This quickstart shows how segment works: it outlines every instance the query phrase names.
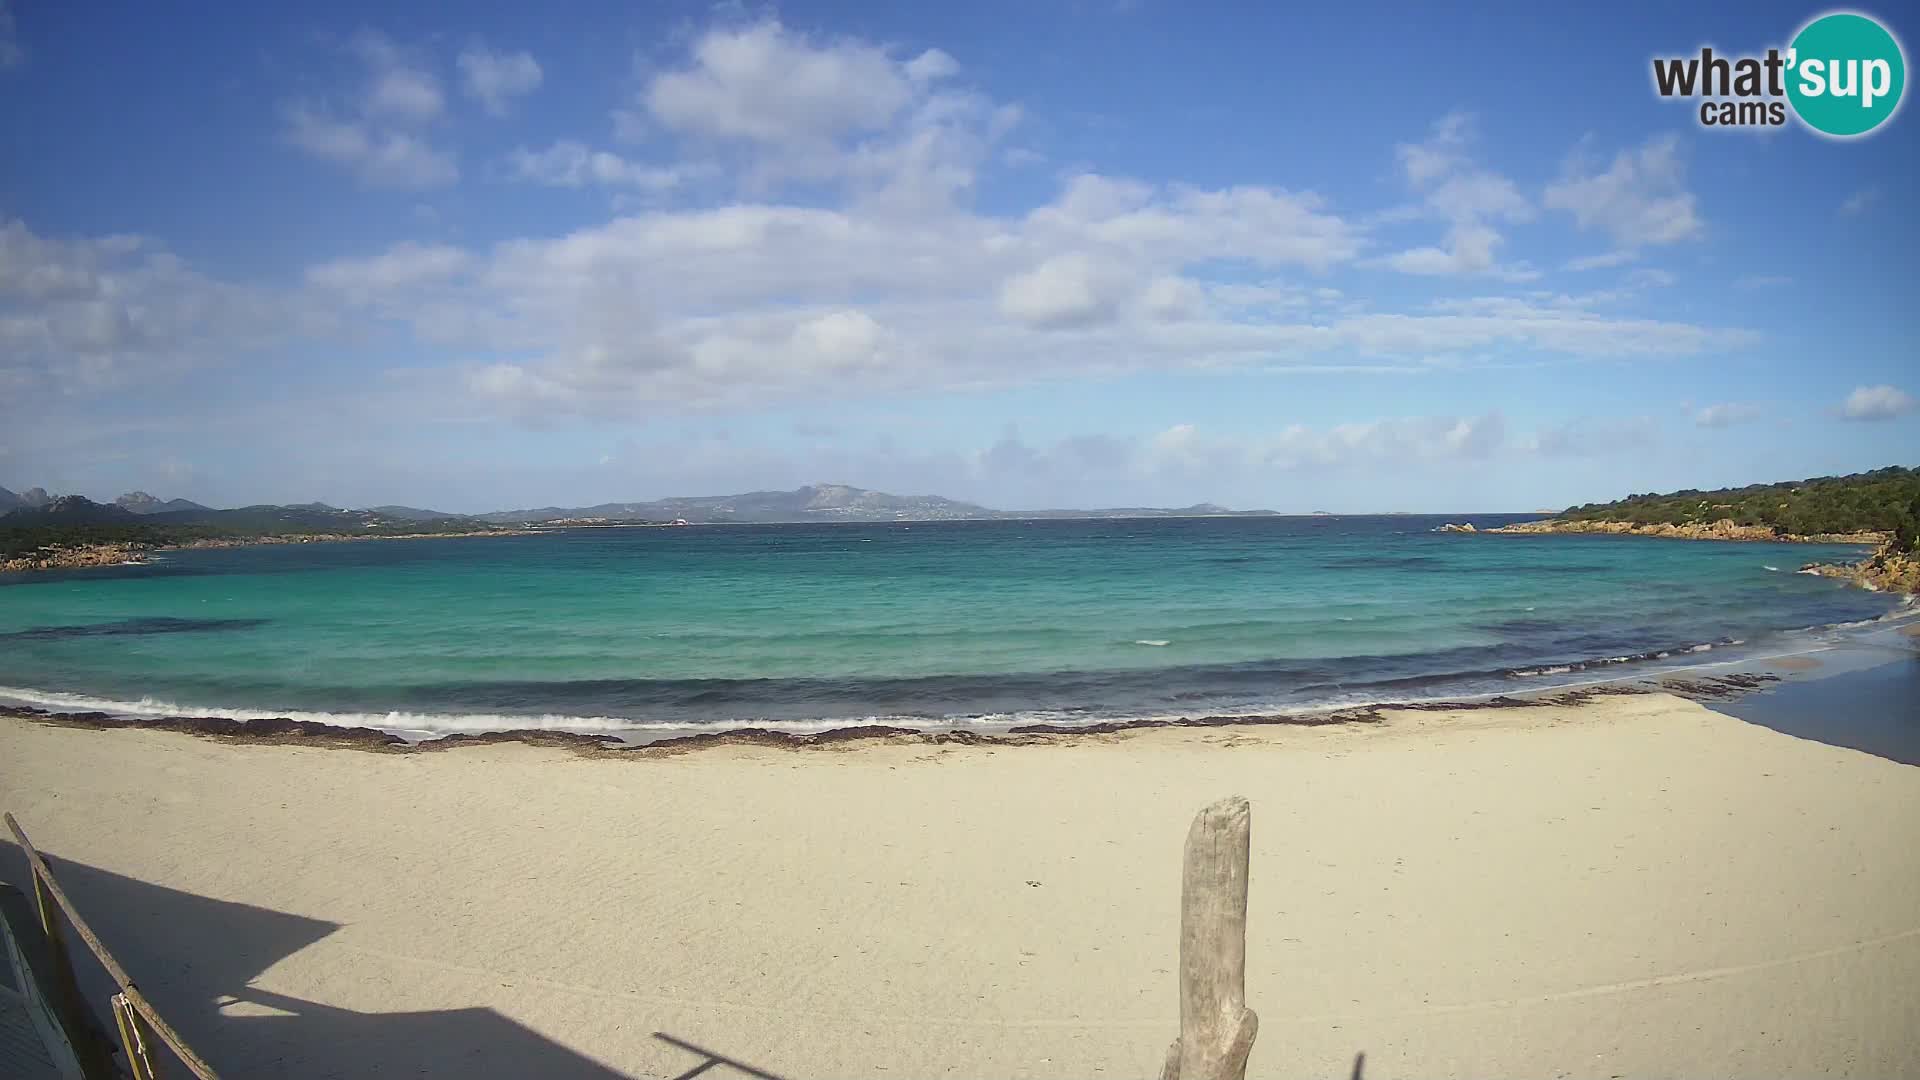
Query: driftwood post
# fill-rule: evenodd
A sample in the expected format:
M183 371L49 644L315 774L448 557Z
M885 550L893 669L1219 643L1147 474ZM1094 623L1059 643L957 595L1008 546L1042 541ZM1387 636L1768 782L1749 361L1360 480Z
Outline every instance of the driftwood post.
M1245 1007L1246 918L1248 897L1250 818L1248 800L1235 795L1204 808L1194 820L1187 838L1184 856L1179 974L1181 1010L1180 1034L1169 1049L1161 1080L1242 1080L1258 1027L1256 1015Z

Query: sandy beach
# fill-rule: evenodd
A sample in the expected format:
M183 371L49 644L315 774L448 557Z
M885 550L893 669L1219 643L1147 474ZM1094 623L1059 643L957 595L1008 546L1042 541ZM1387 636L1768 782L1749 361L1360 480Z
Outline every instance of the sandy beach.
M233 743L156 731L91 731L0 721L0 802L17 814L105 938L169 1017L226 1075L687 1076L705 1060L689 1043L780 1077L1142 1077L1155 1075L1176 1026L1175 967L1180 845L1194 811L1228 793L1251 799L1253 823L1248 999L1262 1020L1250 1076L1348 1076L1363 1052L1365 1077L1911 1075L1920 1070L1920 769L1758 728L1672 696L1637 694L1566 706L1386 714L1374 725L1153 730L1015 748L897 743L803 750L739 747L618 757L512 745L405 754ZM18 883L21 863L6 845L0 871Z

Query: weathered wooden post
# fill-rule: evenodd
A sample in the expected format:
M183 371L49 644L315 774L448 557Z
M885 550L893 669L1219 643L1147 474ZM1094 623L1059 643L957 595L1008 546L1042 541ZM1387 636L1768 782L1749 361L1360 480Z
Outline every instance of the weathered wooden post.
M1245 1007L1244 988L1250 840L1250 810L1246 798L1234 796L1209 805L1198 814L1190 828L1184 854L1179 974L1181 1010L1180 1033L1169 1049L1161 1080L1242 1080L1258 1024L1256 1015Z

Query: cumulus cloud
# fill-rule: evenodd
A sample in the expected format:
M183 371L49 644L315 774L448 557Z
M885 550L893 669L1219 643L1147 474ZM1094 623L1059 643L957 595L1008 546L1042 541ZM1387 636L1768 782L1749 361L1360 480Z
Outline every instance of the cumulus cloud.
M683 167L646 165L603 150L595 150L575 140L559 140L543 150L517 149L509 156L509 166L516 178L544 185L573 188L593 186L659 193L675 188L688 178L689 170Z
M19 221L0 222L0 382L21 393L34 389L99 390L175 376L189 368L263 344L313 324L283 298L260 290L210 279L146 239L133 236L66 238L41 236Z
M1505 239L1494 225L1529 221L1535 210L1510 179L1478 165L1473 159L1474 125L1472 117L1456 111L1438 120L1424 141L1397 146L1396 155L1406 183L1424 199L1420 214L1449 224L1441 246L1417 247L1384 257L1379 264L1404 273L1428 275L1491 274L1513 280L1528 280L1539 275L1526 266L1501 267L1495 255Z
M1622 250L1673 243L1697 237L1704 231L1694 194L1686 188L1686 171L1678 137L1671 135L1654 138L1636 149L1620 151L1603 171L1588 152L1576 152L1566 163L1561 179L1548 186L1542 199L1547 207L1570 212L1581 228L1605 230Z
M772 143L830 142L850 133L881 131L931 83L953 75L959 68L952 58L934 49L904 61L879 46L852 39L816 40L787 28L774 18L746 26L710 29L695 42L688 64L658 74L646 89L643 99L650 113L668 128L697 135Z
M332 118L303 105L288 109L285 136L289 143L310 155L348 168L367 186L420 189L443 186L457 180L459 171L452 153L435 148L420 136L398 131L386 130L365 122Z
M386 35L366 30L353 38L348 51L361 62L362 86L344 105L302 100L284 105L283 139L290 145L315 158L346 167L366 186L420 189L452 184L459 176L455 155L433 145L418 129L441 116L445 102L438 78Z
M1902 390L1890 385L1859 386L1847 396L1839 411L1845 419L1863 421L1879 421L1890 420L1920 410L1920 400Z
M1761 411L1758 406L1750 403L1733 402L1709 405L1696 411L1693 416L1694 422L1697 426L1709 428L1721 428L1749 422L1759 418Z
M477 43L463 50L455 61L462 75L463 90L493 115L505 115L513 99L532 93L542 84L543 69L530 53L523 51L510 53L498 52Z
M1128 286L1124 279L1081 252L1054 256L1032 269L1009 278L1000 295L1000 309L1014 319L1042 328L1071 328L1113 318L1121 291Z
M1004 136L1018 124L1022 111L956 83L960 62L938 48L909 53L853 38L809 35L768 17L750 24L714 26L696 39L684 59L656 66L633 103L614 112L621 137L638 141L652 131L673 135L726 162L741 188L758 196L788 183L844 185L862 198L907 214L923 212L970 188Z
M391 39L375 31L363 31L353 39L352 50L366 66L367 84L363 99L364 111L369 115L394 117L403 122L416 123L434 120L444 109L444 97L437 77L431 72L413 63Z

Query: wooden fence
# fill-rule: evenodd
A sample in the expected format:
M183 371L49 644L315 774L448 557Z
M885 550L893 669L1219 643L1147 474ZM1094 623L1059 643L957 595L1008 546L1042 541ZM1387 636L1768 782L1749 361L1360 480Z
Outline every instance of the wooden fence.
M120 1046L133 1080L157 1080L162 1075L157 1046L165 1046L197 1080L217 1080L218 1076L163 1018L82 917L58 883L52 871L10 812L3 817L30 866L33 893L48 962L49 994L68 1038L79 1044L72 1047L82 1073L90 1080L115 1076L107 1049L94 1035L95 1026L79 987L67 946L66 926L86 945L119 989L110 999L110 1008L118 1033Z

